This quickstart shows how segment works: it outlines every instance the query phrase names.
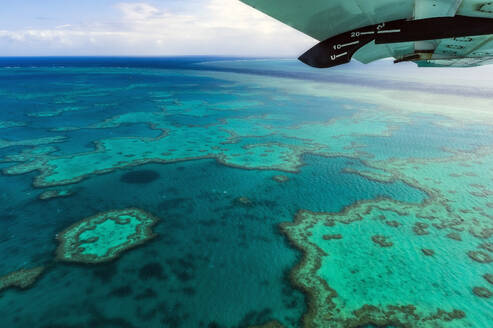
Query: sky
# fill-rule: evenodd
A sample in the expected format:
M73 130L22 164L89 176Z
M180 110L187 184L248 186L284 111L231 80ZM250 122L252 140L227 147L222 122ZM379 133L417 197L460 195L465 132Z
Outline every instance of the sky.
M318 42L317 41L261 13L237 0L155 0L130 2L113 0L2 0L2 9L0 13L0 56L101 55L165 56L184 55L204 55L296 57Z

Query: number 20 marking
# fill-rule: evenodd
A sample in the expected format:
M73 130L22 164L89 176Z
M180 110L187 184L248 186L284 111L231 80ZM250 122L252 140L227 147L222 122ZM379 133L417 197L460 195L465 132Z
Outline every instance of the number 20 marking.
M360 36L360 32L351 32L351 38L358 37Z

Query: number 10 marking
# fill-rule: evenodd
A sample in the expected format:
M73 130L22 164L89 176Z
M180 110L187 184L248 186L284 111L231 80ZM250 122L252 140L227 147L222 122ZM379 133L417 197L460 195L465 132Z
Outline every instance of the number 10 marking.
M344 44L338 44L333 46L333 49L336 50L340 49L344 47L354 45L359 43L359 41L356 41L352 42Z

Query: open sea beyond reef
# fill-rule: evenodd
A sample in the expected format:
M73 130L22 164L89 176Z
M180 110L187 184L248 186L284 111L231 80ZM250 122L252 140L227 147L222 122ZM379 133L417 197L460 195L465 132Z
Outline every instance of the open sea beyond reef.
M466 71L417 70L405 64L395 66L386 61L367 66L354 63L331 70L312 70L293 60L197 57L171 58L44 58L0 58L0 327L5 328L160 327L181 328L404 327L493 327L493 80L476 80Z

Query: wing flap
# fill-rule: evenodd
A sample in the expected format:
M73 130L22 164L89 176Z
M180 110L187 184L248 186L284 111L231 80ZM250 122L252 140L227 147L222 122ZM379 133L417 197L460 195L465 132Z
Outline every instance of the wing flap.
M362 48L354 54L353 58L354 58L362 63L367 64L377 60L391 57L395 58L399 58L408 54L414 52L414 42L407 42L388 44L376 44L372 42Z
M432 58L463 57L467 57L471 55L474 51L481 48L491 39L491 35L485 35L481 36L461 37L454 38L442 39L435 50L434 54Z
M429 66L440 67L446 66L449 67L470 67L491 64L493 61L493 35L485 35L483 36L465 37L459 38L443 39L440 43L432 57L431 60L420 62L419 61L418 66L425 67L431 67Z
M416 62L419 67L472 67L493 64L493 57L483 57L481 58L468 58L446 59L432 60L424 61L420 61Z

